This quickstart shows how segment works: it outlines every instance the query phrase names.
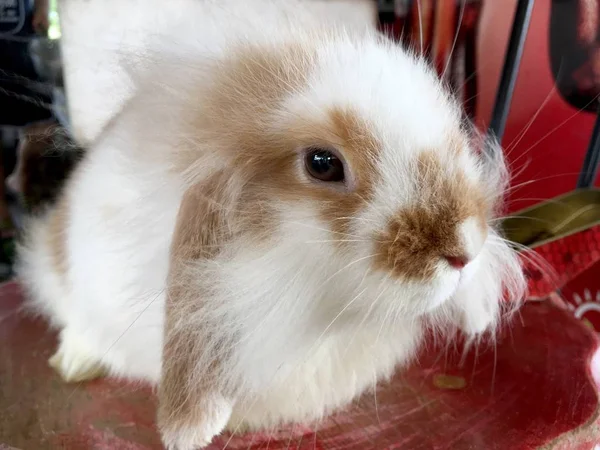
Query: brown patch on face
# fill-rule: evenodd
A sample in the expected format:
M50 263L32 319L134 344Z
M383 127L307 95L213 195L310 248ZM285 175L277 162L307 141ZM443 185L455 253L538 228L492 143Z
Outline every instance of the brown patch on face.
M201 82L196 91L190 92L190 98L202 99L200 114L191 115L189 126L192 133L201 130L202 138L221 143L226 148L230 150L229 156L242 162L249 153L251 158L255 150L261 151L273 121L272 114L289 94L303 89L314 66L315 51L296 45L271 49L247 45L239 48L226 60L213 67L215 72L214 81L207 86ZM196 159L197 150L192 146L189 152L182 152L180 159L176 165L176 170L186 169Z
M361 206L366 206L366 202L372 199L374 187L379 178L377 170L375 165L380 156L381 146L380 142L374 134L371 127L354 112L348 109L342 109L336 108L331 111L330 115L336 134L341 138L345 157L356 180L356 186L355 190L336 201L332 208L324 208L323 213L323 219L331 222L332 230L341 235L350 232L350 218L355 215Z
M300 201L312 201L324 221L329 223L339 239L350 231L350 219L371 197L377 174L375 166L381 146L368 123L350 108L332 107L326 114L325 120L316 118L308 112L300 115L278 116L282 104L289 96L306 88L311 71L315 68L316 53L313 49L297 46L291 46L275 50L245 48L229 61L220 66L216 83L202 97L206 97L201 114L195 117L193 126L221 144L228 162L246 182L244 189L245 201L240 203L260 206L246 209L245 218L256 232L266 234L265 224L273 224L273 200ZM316 146L336 149L345 157L357 187L351 192L312 182L297 170L300 162L299 149Z
M206 420L211 420L207 399L214 395L215 386L220 377L222 360L216 358L204 369L202 379L195 378L196 366L201 357L201 352L211 352L202 342L212 341L210 335L195 323L189 323L203 306L204 292L195 287L197 283L189 278L195 275L186 270L189 262L200 259L213 258L235 232L231 222L232 212L235 207L228 183L232 175L219 172L205 181L189 188L184 195L178 214L171 250L171 265L168 280L166 309L165 340L163 351L162 377L159 392L160 404L158 418L161 429L168 430L201 425Z
M464 172L458 171L451 175L446 173L437 156L431 152L424 152L419 157L415 167L418 181L415 186L418 193L418 205L408 207L400 210L389 222L385 231L376 237L378 258L375 263L379 269L389 271L397 277L410 280L425 280L433 276L437 262L443 257L462 257L465 253L458 232L459 225L469 217L474 217L480 222L482 234L487 230L485 219L486 207L484 197L475 185L467 179Z
M241 145L235 165L245 172L248 180L245 192L250 203L268 205L274 197L278 200L295 201L310 201L320 213L320 217L325 223L329 223L336 239L340 240L351 231L350 226L352 218L361 207L365 206L372 197L374 185L378 179L376 164L382 146L367 122L351 109L331 108L326 121L317 121L311 118L300 118L290 122L285 130L279 133L263 133L261 139L248 138ZM341 153L347 163L346 176L352 179L353 189L335 188L330 184L314 182L302 173L304 162L300 150L314 147L332 149ZM262 209L263 213L272 214L271 208ZM267 218L263 217L259 222L263 224Z

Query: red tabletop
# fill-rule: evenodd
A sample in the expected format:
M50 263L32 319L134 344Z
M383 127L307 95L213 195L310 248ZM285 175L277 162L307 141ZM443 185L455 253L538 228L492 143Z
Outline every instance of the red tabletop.
M380 386L376 394L367 394L353 406L315 427L298 427L271 435L222 436L216 439L210 449L325 449L329 450L408 449L530 449L537 448L570 449L591 449L600 444L597 385L592 374L592 362L598 341L595 333L557 301L528 302L510 326L501 332L495 345L484 343L468 352L461 363L462 348L459 343L444 347L428 346L414 365L396 376L390 384ZM154 426L155 398L149 388L116 380L102 380L75 385L64 385L46 363L55 346L55 335L47 330L43 322L25 317L20 311L22 301L18 284L0 285L0 444L23 450L60 449L121 449L142 450L162 448Z

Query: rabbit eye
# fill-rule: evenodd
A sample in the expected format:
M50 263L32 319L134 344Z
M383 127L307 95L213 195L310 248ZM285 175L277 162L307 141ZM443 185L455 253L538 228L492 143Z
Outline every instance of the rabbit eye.
M326 182L341 182L345 180L344 166L341 160L332 152L325 149L315 148L309 150L305 156L305 163L306 169L309 175L318 180Z

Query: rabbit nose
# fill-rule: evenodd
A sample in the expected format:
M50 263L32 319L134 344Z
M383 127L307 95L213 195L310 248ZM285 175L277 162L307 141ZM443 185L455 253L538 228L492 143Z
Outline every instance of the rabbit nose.
M468 257L464 255L456 256L452 256L446 255L445 258L449 265L453 268L459 270L463 269L469 262L469 258Z

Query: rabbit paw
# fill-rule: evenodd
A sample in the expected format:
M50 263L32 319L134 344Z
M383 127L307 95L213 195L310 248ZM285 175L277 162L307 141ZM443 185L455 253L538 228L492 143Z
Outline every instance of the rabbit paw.
M64 381L69 383L90 380L106 375L106 370L99 361L85 345L82 340L75 337L71 334L63 331L58 350L48 361L49 365L61 376Z
M210 444L213 438L217 435L221 433L227 424L231 415L232 408L230 403L224 399L220 398L212 398L214 399L202 401L203 407L198 407L195 414L177 420L173 420L173 416L167 416L170 420L162 420L159 426L163 443L168 450L194 450L201 449Z

